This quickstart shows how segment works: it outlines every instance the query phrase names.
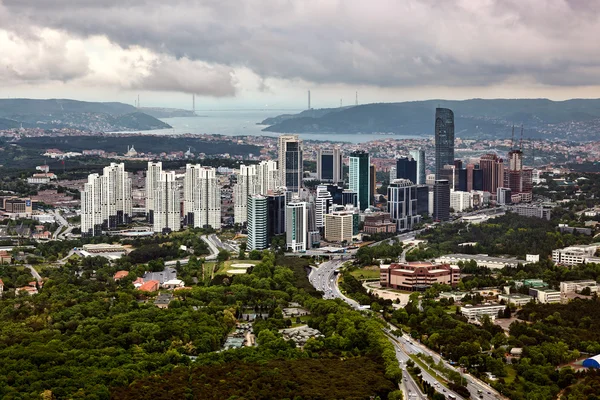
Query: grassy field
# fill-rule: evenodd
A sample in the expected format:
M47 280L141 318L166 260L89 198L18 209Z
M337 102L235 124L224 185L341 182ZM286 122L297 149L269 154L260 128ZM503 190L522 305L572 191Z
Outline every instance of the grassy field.
M234 269L230 266L233 264L251 264L255 265L261 261L257 260L240 260L234 259L236 260L230 260L226 261L220 265L220 268L214 273L217 274L227 274L227 270ZM214 267L218 263L214 262L207 262L206 265L212 266Z
M366 279L379 279L380 277L379 267L377 266L370 266L359 269L357 269L349 273L357 279L361 280Z

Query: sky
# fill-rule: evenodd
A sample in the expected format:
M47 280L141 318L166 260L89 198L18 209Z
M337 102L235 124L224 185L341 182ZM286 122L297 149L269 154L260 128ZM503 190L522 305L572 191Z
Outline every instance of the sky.
M354 104L357 91L359 103L439 99L495 98L548 98L556 100L600 97L600 0L587 0L201 0L0 0L0 97L69 98L92 101L118 101L133 104L139 94L141 106L192 108L192 94L196 95L196 109L303 109L307 107L307 90L311 90L312 108Z

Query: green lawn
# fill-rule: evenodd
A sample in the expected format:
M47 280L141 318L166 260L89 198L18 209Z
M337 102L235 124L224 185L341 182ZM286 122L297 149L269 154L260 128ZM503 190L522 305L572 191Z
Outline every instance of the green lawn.
M380 277L379 267L377 266L369 266L364 268L353 270L355 271L350 272L351 275L360 280L369 279L379 279Z

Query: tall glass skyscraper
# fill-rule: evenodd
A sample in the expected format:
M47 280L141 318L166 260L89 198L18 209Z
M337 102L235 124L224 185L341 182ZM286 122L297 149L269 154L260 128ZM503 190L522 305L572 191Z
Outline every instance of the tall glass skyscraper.
M454 165L454 115L451 109L443 108L436 108L435 131L435 171L436 179L440 178L440 171L443 169L444 165Z
M279 138L279 162L278 166L280 173L280 180L282 185L292 192L297 192L302 188L303 182L303 149L302 142L297 135L281 135Z
M349 159L350 162L349 167L349 189L357 194L358 200L358 206L361 211L369 208L371 196L370 189L370 158L369 153L362 151L351 152Z
M414 150L410 151L410 154L417 163L417 179L415 183L421 185L427 184L426 183L425 157L425 151L421 149L417 149L419 150Z

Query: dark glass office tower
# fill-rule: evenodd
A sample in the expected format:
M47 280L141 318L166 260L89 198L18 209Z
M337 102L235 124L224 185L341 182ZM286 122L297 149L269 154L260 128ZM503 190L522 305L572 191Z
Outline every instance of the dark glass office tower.
M267 196L267 238L269 244L274 236L285 234L285 226L286 218L285 220L286 204L286 197L285 193L278 193Z
M450 214L450 186L448 180L441 179L435 181L434 188L434 202L433 219L436 221L448 221Z
M472 189L478 191L482 191L483 189L483 182L484 172L482 169L476 168L478 169L473 169L473 180Z
M410 157L402 157L397 159L396 164L396 179L407 179L414 183L412 184L417 184L417 161Z
M435 131L435 170L436 180L440 176L439 174L445 165L454 165L454 116L452 110L444 108L436 108Z
M335 148L323 149L319 148L317 155L317 178L322 182L330 182L337 183L342 182L342 174L343 162L340 148L336 147Z
M363 151L357 151L350 154L349 181L349 189L352 191L357 193L358 197L358 206L362 212L363 211L370 207L371 202L370 183L370 159L369 154Z
M301 188L303 184L303 149L302 142L297 135L281 135L279 138L279 162L278 166L280 173L281 184L287 188L290 192L298 192Z

